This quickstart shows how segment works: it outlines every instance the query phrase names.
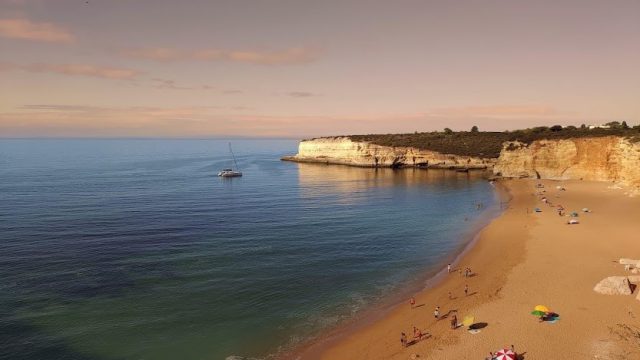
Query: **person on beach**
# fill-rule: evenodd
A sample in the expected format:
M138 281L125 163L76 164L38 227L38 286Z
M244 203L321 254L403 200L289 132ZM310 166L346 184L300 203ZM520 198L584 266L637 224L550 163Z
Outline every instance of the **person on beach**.
M410 303L411 309L413 309L415 305L415 300L412 296L412 298L410 298Z
M486 360L495 360L495 358L492 352L489 352L489 356L484 359Z
M457 318L456 314L453 314L451 321L451 329L454 329L454 331L457 327Z
M440 307L438 306L437 305L434 311L434 317L437 321L438 320L440 316L440 311L439 313Z
M414 339L421 340L422 336L423 336L421 330L417 328L414 325Z
M452 298L452 294L449 290L448 295L449 300L453 299Z
M518 357L513 344L510 346L511 351L514 353L514 354L517 360Z
M465 285L464 292L466 297L468 294L468 288L469 290L468 285Z
M451 264L449 264L448 263L447 268L448 273L451 273L452 268L451 270Z
M401 339L400 339L402 347L407 347L407 338L405 333L403 331L401 334Z

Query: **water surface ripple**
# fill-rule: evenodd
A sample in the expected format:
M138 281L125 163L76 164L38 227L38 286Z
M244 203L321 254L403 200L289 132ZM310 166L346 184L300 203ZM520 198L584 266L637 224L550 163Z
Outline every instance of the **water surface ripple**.
M217 170L230 165L225 140L0 140L0 359L224 359L231 355L261 358L297 343L331 327L415 281L461 249L468 226L480 216L474 204L481 202L490 207L495 197L488 183L472 175L444 171L367 169L281 162L279 156L295 153L297 142L281 140L233 141L244 178L218 179Z

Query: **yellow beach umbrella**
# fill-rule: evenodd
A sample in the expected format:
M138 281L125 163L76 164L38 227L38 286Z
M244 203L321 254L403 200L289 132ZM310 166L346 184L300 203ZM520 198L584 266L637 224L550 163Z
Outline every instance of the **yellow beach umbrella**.
M550 312L549 308L543 305L538 305L536 306L535 306L534 310L543 312L547 313L545 312Z
M469 327L467 326L471 326L474 323L475 319L473 316L468 315L466 316L465 316L462 322L463 325Z

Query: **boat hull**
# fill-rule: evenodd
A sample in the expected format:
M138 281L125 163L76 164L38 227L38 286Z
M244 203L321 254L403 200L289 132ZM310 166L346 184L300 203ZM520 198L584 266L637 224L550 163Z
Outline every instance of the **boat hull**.
M242 175L242 173L240 172L233 171L231 172L222 172L218 173L218 176L221 177L241 177Z

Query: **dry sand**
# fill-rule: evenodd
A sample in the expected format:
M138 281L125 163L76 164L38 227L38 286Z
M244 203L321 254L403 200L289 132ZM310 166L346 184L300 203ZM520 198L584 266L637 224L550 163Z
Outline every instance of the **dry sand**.
M507 210L481 231L479 241L454 267L455 271L434 287L415 294L416 307L412 309L408 303L400 304L382 318L323 344L308 347L295 357L302 359L484 359L489 352L513 344L524 359L640 359L640 301L635 299L638 289L630 296L597 294L592 290L595 284L607 276L631 274L615 261L622 257L640 259L640 199L627 197L622 190L611 189L609 183L572 181L503 180L500 184L512 195ZM471 334L463 327L451 331L449 317L436 321L433 315L435 306L440 306L441 315L456 310L460 320L466 315L474 315L476 322L488 324L477 334ZM559 216L554 209L541 202L535 184L539 182L544 183L547 198L555 204L561 204L569 211L580 211L580 225L565 225L568 218ZM537 304L546 305L561 316L556 323L541 323L530 313ZM411 340L413 325L432 336L406 348L400 345L400 333L404 331ZM468 278L459 275L456 269L470 267L476 275ZM466 283L469 287L469 296L462 293ZM591 208L592 213L581 213L583 207ZM533 213L534 207L541 207L543 213ZM557 185L565 186L566 191L556 190ZM454 299L448 299L448 292L452 292Z

